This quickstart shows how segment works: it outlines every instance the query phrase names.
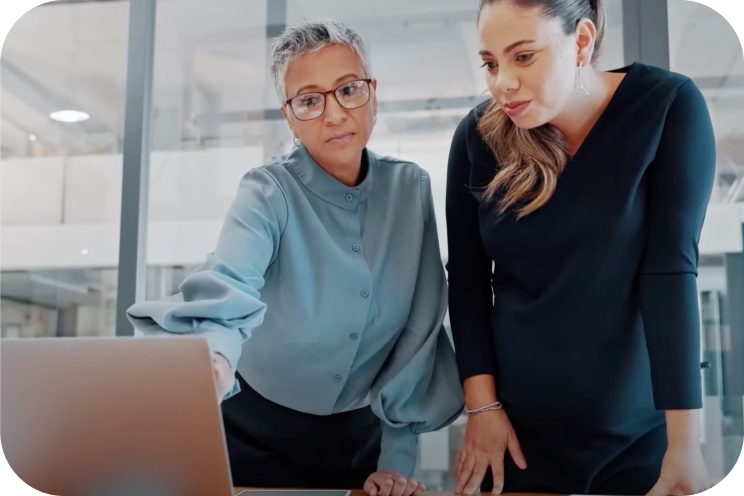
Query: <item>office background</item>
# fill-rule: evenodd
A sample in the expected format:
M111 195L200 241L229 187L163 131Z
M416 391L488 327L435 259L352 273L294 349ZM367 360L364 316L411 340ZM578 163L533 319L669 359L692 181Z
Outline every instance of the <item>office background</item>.
M447 154L454 127L469 109L488 95L477 51L476 0L218 0L107 0L97 1L63 0L33 8L12 28L3 46L0 67L1 126L0 131L0 329L3 337L127 335L132 332L122 313L136 297L158 298L170 294L213 247L224 214L245 171L291 149L291 136L282 118L266 64L271 40L288 25L319 17L334 17L358 29L368 46L373 74L378 79L379 117L369 148L415 161L431 173L443 256L446 261L444 194ZM706 96L717 136L718 176L702 239L699 296L702 313L705 455L713 478L722 479L740 455L744 430L744 265L742 261L744 206L744 58L737 35L722 17L705 6L683 0L607 0L608 30L600 68L617 68L635 60L672 69L692 77ZM424 436L418 474L430 488L451 488L452 467L463 426L459 421L451 428ZM49 116L60 110L84 111L89 117L78 121L76 115Z

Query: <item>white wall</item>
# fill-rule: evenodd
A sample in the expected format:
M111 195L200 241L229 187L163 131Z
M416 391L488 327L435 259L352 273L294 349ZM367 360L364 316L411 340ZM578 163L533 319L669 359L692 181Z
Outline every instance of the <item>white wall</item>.
M118 263L122 160L120 154L61 158L36 158L4 161L0 167L0 222L0 270L20 270L30 268L95 267L115 267ZM187 151L155 152L151 158L149 222L148 229L148 263L152 265L198 264L214 246L224 215L230 204L243 173L263 162L263 150L259 147ZM376 141L369 146L379 153L403 157L419 164L430 173L443 257L447 255L444 205L449 135L434 140ZM701 255L742 251L742 222L744 218L744 205L712 204L709 209L700 244Z

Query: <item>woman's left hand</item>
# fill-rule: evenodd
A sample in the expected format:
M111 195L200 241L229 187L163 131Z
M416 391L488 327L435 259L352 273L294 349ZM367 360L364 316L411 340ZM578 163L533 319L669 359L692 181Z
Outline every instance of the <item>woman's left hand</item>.
M670 446L667 450L663 459L659 480L646 496L686 496L700 493L708 489L712 486L699 444L691 444L687 445Z

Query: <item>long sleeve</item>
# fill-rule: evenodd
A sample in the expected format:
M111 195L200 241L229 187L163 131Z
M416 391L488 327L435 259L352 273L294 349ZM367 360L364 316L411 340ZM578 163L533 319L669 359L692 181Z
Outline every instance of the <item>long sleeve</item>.
M223 354L234 370L240 357L242 342L250 337L251 330L262 322L266 306L259 298L266 270L276 257L283 225L286 225L287 209L282 192L272 178L262 170L256 168L245 175L226 217L215 250L200 267L183 281L178 294L162 300L136 303L126 312L132 324L146 335L169 334L167 333L203 335L212 351Z
M449 286L449 304L450 320L461 381L478 374L497 374L493 346L492 326L490 322L493 305L491 284L492 264L484 249L479 226L479 204L471 194L470 175L471 166L467 146L468 134L477 132L473 128L475 120L472 113L462 120L454 134L449 155L446 200L448 251L447 267Z
M428 174L422 171L421 184L423 206L427 216L418 274L409 316L405 326L382 370L371 387L372 410L382 421L382 442L378 470L395 470L410 478L415 470L418 448L418 434L439 429L454 421L461 414L464 404L462 390L458 380L453 348L443 326L443 321L446 310L446 283L442 265Z
M699 238L715 175L715 141L706 102L700 92L690 80L679 87L668 111L656 157L648 169L647 209L648 235L638 281L642 315L650 361L655 405L658 410L700 408L702 404L701 393L699 318L696 282Z

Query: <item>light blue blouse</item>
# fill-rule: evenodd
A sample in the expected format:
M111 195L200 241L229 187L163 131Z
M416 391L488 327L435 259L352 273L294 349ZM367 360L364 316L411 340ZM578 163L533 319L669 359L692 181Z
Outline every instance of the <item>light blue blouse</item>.
M393 470L412 476L418 451L418 434L447 426L463 411L463 396L451 343L442 325L447 305L446 281L440 255L429 175L415 164L365 151L367 172L362 183L350 188L331 177L301 146L280 161L249 171L243 178L222 229L215 251L180 285L180 293L166 299L135 304L127 311L133 325L146 334L187 333L204 336L214 352L221 353L254 389L273 402L302 412L324 415L370 406L382 422L382 449L377 470Z

